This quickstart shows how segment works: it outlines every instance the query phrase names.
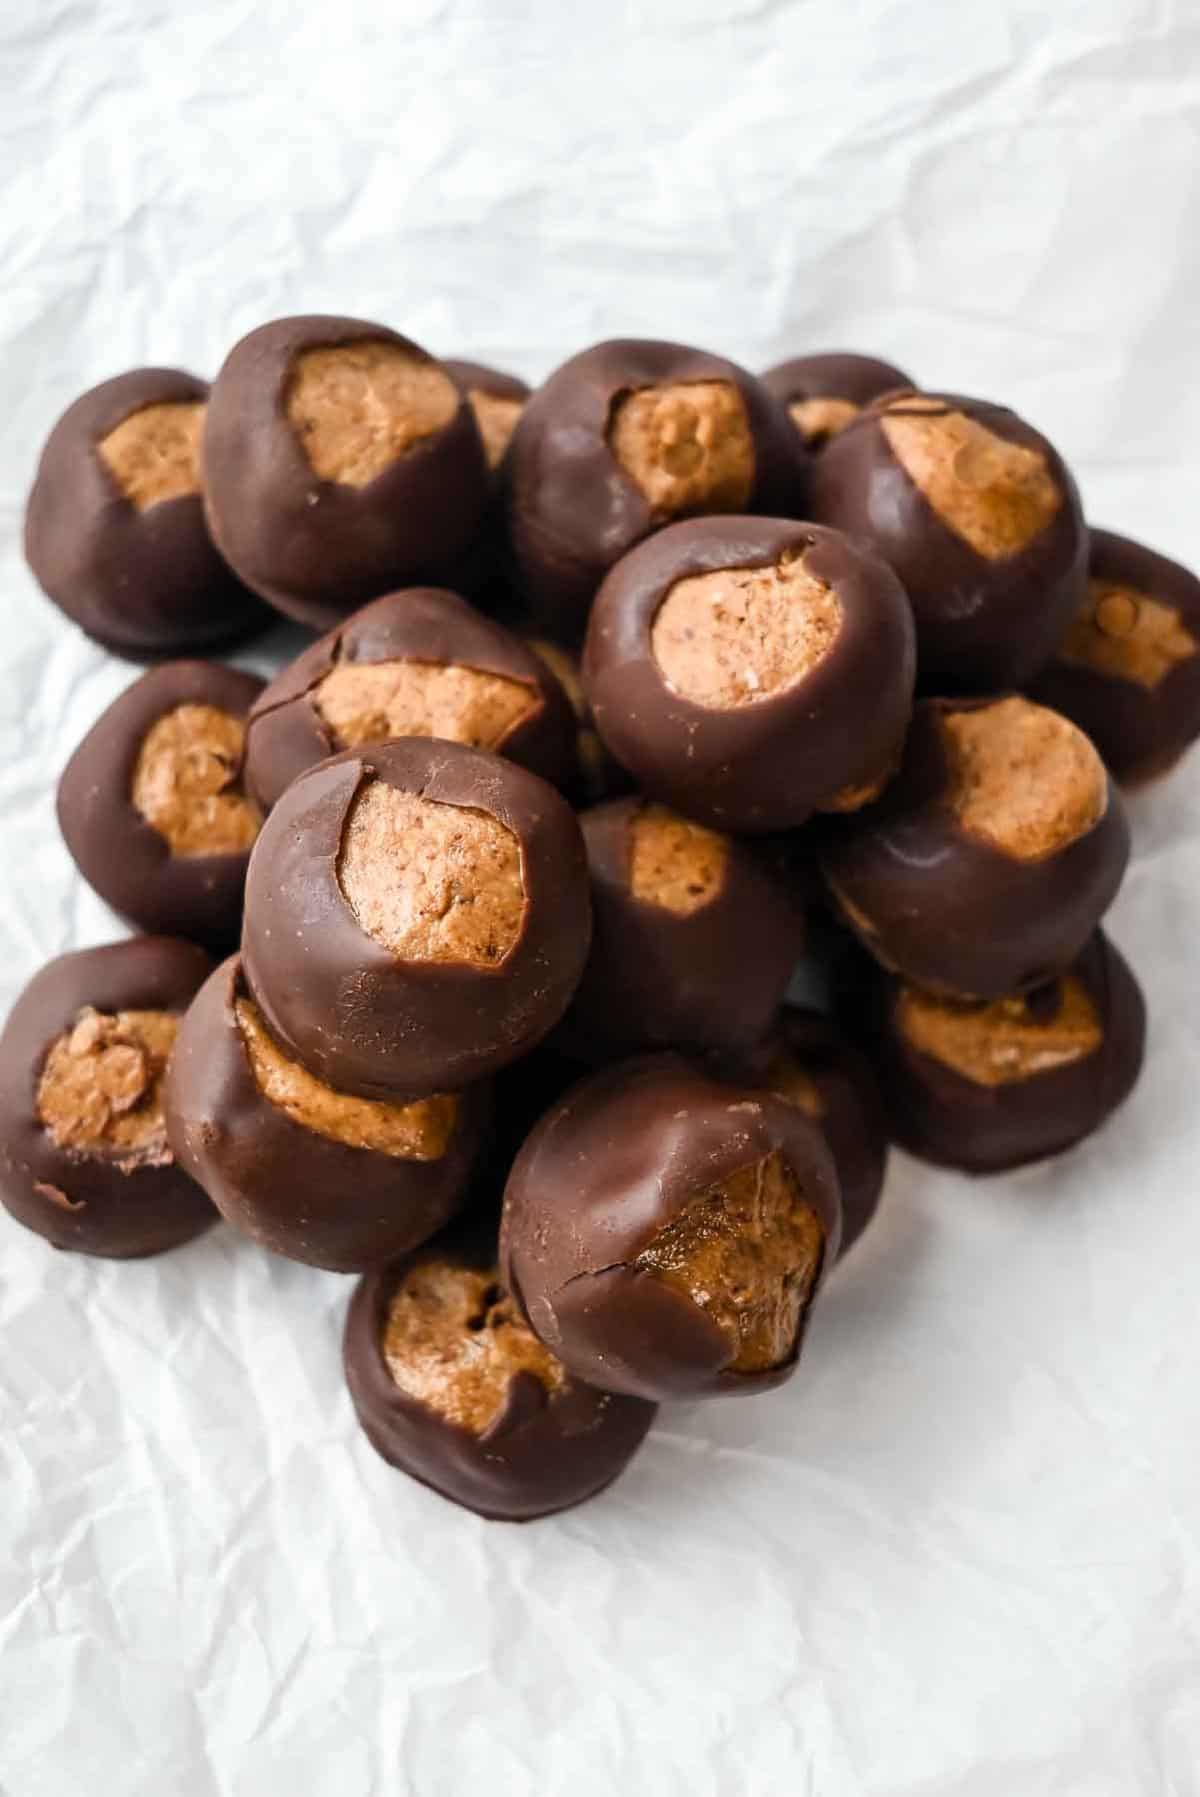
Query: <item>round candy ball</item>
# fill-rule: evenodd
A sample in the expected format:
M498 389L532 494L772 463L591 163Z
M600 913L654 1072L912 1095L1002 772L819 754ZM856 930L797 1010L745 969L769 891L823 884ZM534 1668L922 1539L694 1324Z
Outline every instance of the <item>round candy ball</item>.
M761 377L764 385L783 403L806 448L815 454L860 414L865 406L883 394L899 389L912 389L910 377L886 362L851 352L827 352L785 360L767 370Z
M200 442L209 391L208 384L178 369L144 368L114 377L81 396L56 423L42 453L25 516L25 553L34 576L55 604L93 638L118 655L141 661L226 644L262 628L271 614L242 584L214 547L204 518Z
M815 525L776 519L723 517L672 525L628 554L605 579L590 620L583 662L584 686L598 732L611 751L646 791L691 817L729 831L770 832L796 828L818 810L853 810L874 796L898 762L912 705L915 664L913 615L892 570L838 533Z
M927 690L995 690L1024 684L1050 659L1082 596L1086 571L1087 535L1075 482L1054 446L1015 413L999 405L955 395L909 392L881 397L831 440L814 464L812 516L867 545L896 571L911 601L917 626L919 675Z
M790 1376L823 1275L837 1256L841 1224L836 1172L821 1133L799 1108L770 1094L720 1083L672 1054L621 1063L574 1087L543 1116L514 1162L505 1191L501 1237L502 1276L538 1336L572 1373L606 1388L650 1399L755 1394Z
M489 485L486 459L471 405L447 372L422 348L382 325L342 317L306 316L273 321L250 333L231 350L212 387L203 439L206 506L214 540L245 582L286 615L323 631L376 594L419 581L466 549L480 524Z
M0 1037L0 1199L16 1220L61 1249L114 1258L142 1257L165 1251L198 1235L217 1219L209 1199L176 1163L168 1141L163 1112L163 1083L183 1013L212 967L200 948L181 940L147 936L60 956L37 973L18 998Z

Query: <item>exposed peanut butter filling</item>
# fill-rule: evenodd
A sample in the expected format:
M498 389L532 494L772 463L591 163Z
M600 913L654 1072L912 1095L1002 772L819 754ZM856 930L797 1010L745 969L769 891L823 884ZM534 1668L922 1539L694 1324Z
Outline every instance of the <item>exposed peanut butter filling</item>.
M634 898L681 916L690 916L715 900L724 885L729 855L729 840L725 836L684 819L662 806L646 802L633 818L629 829L631 890Z
M1065 497L1040 451L1006 440L964 413L946 410L939 401L908 394L894 400L881 414L881 427L894 456L943 523L986 560L999 560L1015 556L1052 523Z
M449 426L460 404L458 389L438 364L420 358L387 340L365 339L356 343L302 350L292 363L285 396L286 416L315 474L321 479L356 487L365 486L421 441Z
M140 511L164 501L197 493L201 490L200 445L205 409L203 402L168 402L144 406L129 415L97 444L97 452L125 498Z
M722 380L673 383L639 389L621 396L614 405L607 440L618 463L636 484L656 517L664 518L696 513L744 510L755 481L755 450L743 400L735 385Z
M763 1082L765 1088L798 1108L815 1121L819 1121L825 1114L825 1105L817 1085L790 1052L783 1052L772 1060Z
M505 453L523 408L524 401L510 397L503 397L478 388L469 389L468 396L483 442L486 459L490 469L495 469Z
M337 875L344 895L366 933L401 960L498 965L518 941L524 921L526 902L518 838L486 811L428 800L374 779L361 788L351 808L342 839Z
M338 748L402 737L431 737L494 750L539 709L540 699L534 688L524 682L458 665L399 659L374 663L341 661L314 687L311 698Z
M1136 589L1092 578L1088 583L1087 593L1058 651L1058 659L1153 691L1174 666L1195 656L1200 646L1174 607Z
M405 1393L451 1423L480 1435L504 1412L513 1379L522 1372L535 1377L550 1394L564 1385L564 1368L519 1318L512 1301L499 1285L497 1272L457 1265L430 1254L411 1263L392 1297L384 1329L383 1356L392 1380Z
M681 1290L713 1320L735 1350L730 1369L744 1375L764 1372L785 1362L794 1351L804 1311L821 1267L825 1236L820 1218L807 1202L791 1169L777 1151L696 1193L672 1222L656 1234L633 1264Z
M980 1086L994 1087L1021 1082L1083 1060L1101 1047L1104 1032L1097 1009L1083 982L1071 974L1057 982L1058 1007L1048 1012L1032 1007L1026 997L1008 997L988 1003L954 1003L905 985L897 1000L895 1017L898 1029L913 1048Z
M785 553L775 565L759 568L733 568L682 578L670 588L654 619L651 631L652 653L668 684L684 698L711 709L732 709L758 703L799 682L827 656L840 630L841 606L835 592L805 569L803 554Z
M950 805L963 829L1018 860L1035 862L1064 849L1090 831L1106 813L1109 787L1103 763L1088 737L1062 715L1019 697L1011 697L980 708L943 713L939 724L951 771Z
M73 1025L52 1043L39 1079L36 1100L36 1116L58 1148L79 1155L115 1161L123 1171L171 1164L172 1156L167 1143L161 1101L161 1084L178 1029L178 1016L157 1010L132 1010L109 1014L84 1006Z
M789 414L803 438L810 444L821 443L838 434L859 415L861 408L848 400L834 397L815 397L792 402L788 406Z
M132 778L131 800L138 813L167 840L173 854L181 857L238 854L251 848L261 824L261 814L240 787L245 722L214 706L188 703L176 707L156 720L141 743Z
M457 1121L458 1099L445 1093L405 1105L371 1100L340 1092L318 1080L297 1062L288 1058L270 1036L256 1006L246 997L235 1000L235 1014L255 1084L268 1102L284 1111L296 1124L332 1141L402 1159L428 1162L444 1157Z

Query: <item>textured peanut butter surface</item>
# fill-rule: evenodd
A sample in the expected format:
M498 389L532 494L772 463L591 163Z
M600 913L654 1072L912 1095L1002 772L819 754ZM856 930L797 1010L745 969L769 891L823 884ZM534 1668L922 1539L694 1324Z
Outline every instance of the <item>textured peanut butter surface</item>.
M504 959L520 937L526 905L519 844L516 836L487 812L436 802L374 780L362 787L351 809L343 835L338 870L342 891L366 933L401 960L495 965Z
M1060 714L1014 696L980 708L943 714L940 724L952 776L949 802L963 829L1020 861L1036 861L1062 850L1094 828L1106 811L1108 786L1104 765L1088 737Z
M241 766L245 729L243 721L214 706L184 703L159 717L142 740L133 774L131 796L136 811L166 839L174 855L183 857L241 853L251 848L262 822L259 812L241 789Z
M264 1098L287 1114L293 1122L333 1141L407 1160L432 1161L443 1157L454 1131L459 1100L445 1093L405 1105L369 1100L337 1091L320 1081L298 1063L288 1058L268 1033L256 1005L244 996L235 1002L235 1013L254 1081Z
M70 1029L56 1039L50 1048L37 1086L36 1115L58 1148L82 1155L113 1160L125 1170L170 1163L161 1102L161 1083L178 1029L179 1017L166 1012L133 1010L107 1014L86 1006Z
M860 407L849 401L834 397L816 397L789 403L788 410L791 418L806 441L826 440L840 432L859 415Z
M481 1435L504 1410L512 1380L521 1372L534 1376L550 1394L562 1386L565 1376L562 1366L517 1316L512 1301L498 1284L498 1272L465 1267L430 1256L412 1263L390 1301L384 1332L383 1355L392 1379L402 1391L457 1426Z
M642 493L652 512L661 519L692 513L744 510L755 481L755 451L744 404L736 386L722 380L648 386L621 396L613 408L608 441L615 458Z
M1064 499L1041 451L1007 441L964 413L942 411L939 402L923 402L910 395L895 402L896 410L885 410L880 423L893 454L943 523L986 560L999 560L1016 555L1052 523Z
M468 391L468 399L473 411L480 431L489 468L495 469L503 457L520 416L524 402L515 398L498 396L476 388Z
M458 665L400 659L374 663L341 662L313 689L312 700L338 748L402 737L433 737L493 750L539 709L540 700L534 688L520 681Z
M630 826L630 873L632 894L636 899L685 917L698 911L717 898L724 884L729 854L729 841L725 836L684 819L661 805L647 803L638 811Z
M1024 997L1008 997L985 1004L964 1004L943 1000L910 986L903 987L897 1002L896 1025L912 1047L978 1085L993 1087L1021 1082L1083 1060L1100 1048L1104 1034L1097 1009L1083 982L1070 975L1058 982L1059 1007L1049 1016L1031 1008Z
M336 347L319 347L300 352L293 362L286 390L285 413L315 474L321 479L357 487L366 485L419 442L448 426L459 407L459 393L448 375L435 363L421 359L385 340L366 340Z
M785 1362L793 1352L806 1303L820 1270L825 1238L821 1219L805 1201L798 1180L777 1151L697 1193L639 1255L634 1265L677 1287L710 1316L734 1349L732 1371L748 1374L764 1372Z
M1193 657L1200 646L1174 607L1136 589L1092 578L1088 584L1087 593L1059 649L1059 660L1086 667L1103 675L1131 682L1153 691L1174 666Z
M671 587L656 614L651 631L652 653L668 684L683 697L710 709L734 709L765 700L799 681L826 657L838 635L842 608L834 591L805 570L803 555L784 554L776 564L761 568L733 568L682 578Z
M803 1111L813 1120L819 1120L825 1115L825 1106L817 1086L792 1054L784 1052L772 1060L763 1083L766 1088Z
M164 501L201 491L200 445L205 407L202 402L170 402L146 406L132 413L97 444L98 453L125 498L140 511Z

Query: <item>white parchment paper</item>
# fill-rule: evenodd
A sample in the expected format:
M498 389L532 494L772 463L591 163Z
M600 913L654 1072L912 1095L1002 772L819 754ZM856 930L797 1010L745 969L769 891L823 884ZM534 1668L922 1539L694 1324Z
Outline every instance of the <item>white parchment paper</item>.
M1134 804L1138 854L1111 924L1149 991L1153 1037L1142 1089L1114 1128L1061 1163L980 1185L896 1160L881 1219L828 1289L797 1379L767 1399L674 1409L613 1492L576 1514L523 1529L480 1523L389 1471L358 1436L341 1380L337 1343L349 1282L270 1258L224 1229L165 1259L125 1267L58 1255L0 1217L0 1790L4 1797L559 1797L1187 1797L1200 1790L1198 1316L1200 758ZM693 340L758 366L810 347L874 348L934 385L1010 400L1057 441L1078 470L1092 517L1200 562L1196 290L1200 279L1200 17L1188 0L663 0L585 7L570 0L9 0L0 11L0 392L0 998L6 1004L46 957L117 933L72 869L53 822L53 785L73 744L133 672L85 643L37 594L19 558L20 510L40 441L63 406L100 377L151 360L212 371L235 336L272 314L323 308L389 320L439 352L478 355L536 378L577 346L620 331Z

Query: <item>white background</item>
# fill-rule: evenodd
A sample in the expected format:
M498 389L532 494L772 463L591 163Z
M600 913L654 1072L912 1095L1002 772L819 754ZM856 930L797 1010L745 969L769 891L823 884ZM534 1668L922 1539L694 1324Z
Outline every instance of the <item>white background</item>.
M1153 1041L1141 1093L1104 1136L1060 1164L982 1185L897 1162L881 1219L828 1290L797 1379L768 1399L674 1410L612 1493L567 1518L522 1528L483 1524L390 1473L358 1437L341 1383L337 1342L348 1282L272 1259L224 1230L159 1262L122 1266L60 1256L0 1218L0 1793L5 1797L525 1797L844 1797L1189 1797L1200 1790L1197 1049L1200 759L1134 805L1138 854L1111 924L1149 989ZM440 352L479 355L536 378L577 347L614 332L674 336L761 366L786 354L845 344L896 358L929 384L1011 401L1075 463L1092 517L1200 561L1196 292L1200 279L1200 13L1172 0L680 0L584 6L577 0L9 0L0 17L0 335L4 416L0 439L0 998L6 1004L46 957L116 933L56 839L51 794L66 754L132 671L85 644L37 595L19 559L19 515L40 442L63 405L100 377L151 360L213 372L233 338L272 314L321 308L383 319Z

